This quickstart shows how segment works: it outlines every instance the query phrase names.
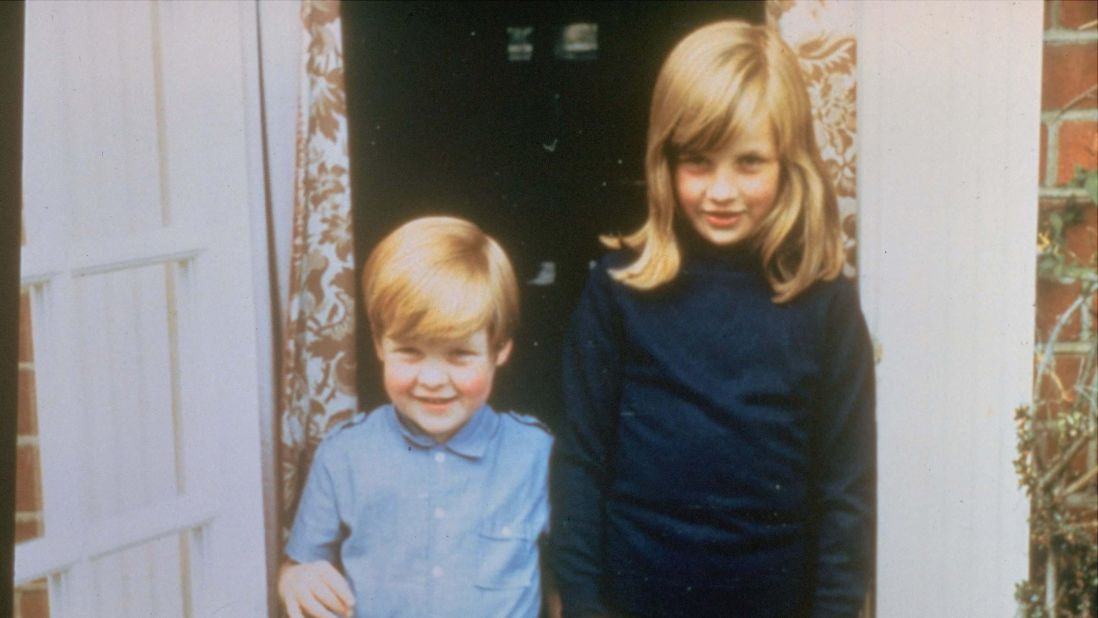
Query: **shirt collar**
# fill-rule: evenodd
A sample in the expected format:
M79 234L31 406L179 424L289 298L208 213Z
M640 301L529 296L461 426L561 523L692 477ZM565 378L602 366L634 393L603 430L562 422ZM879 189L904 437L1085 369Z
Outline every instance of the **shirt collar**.
M473 416L450 440L440 446L459 455L469 458L477 459L482 458L499 427L500 421L498 414L486 403ZM427 449L439 445L433 438L402 422L394 406L389 404L388 415L391 423L409 444L423 449Z

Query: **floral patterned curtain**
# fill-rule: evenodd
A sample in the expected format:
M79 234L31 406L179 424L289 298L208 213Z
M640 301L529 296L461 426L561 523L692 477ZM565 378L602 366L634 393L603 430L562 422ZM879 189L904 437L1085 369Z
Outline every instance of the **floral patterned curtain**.
M768 24L775 27L798 56L807 79L808 92L813 108L816 138L825 165L830 173L836 190L846 250L846 275L856 274L857 212L856 187L857 155L856 128L856 29L860 8L856 2L838 2L833 0L766 0ZM874 613L873 588L872 582L859 618L872 618Z
M333 425L351 416L357 408L355 381L355 282L343 62L339 3L334 0L303 0L301 10L304 46L297 132L295 190L287 324L281 386L279 467L281 479L280 516L283 532L291 525L300 491L315 447Z
M777 28L785 40L799 57L806 76L815 119L816 138L825 164L830 172L836 189L843 226L847 260L847 274L853 274L856 263L856 224L857 216L856 183L857 158L856 139L856 47L855 34L859 11L858 3L823 0L767 0L767 23Z

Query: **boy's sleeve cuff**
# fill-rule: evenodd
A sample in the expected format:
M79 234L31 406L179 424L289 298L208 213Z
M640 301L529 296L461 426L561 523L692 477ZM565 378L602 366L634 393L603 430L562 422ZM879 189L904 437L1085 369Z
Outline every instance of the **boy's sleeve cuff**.
M294 543L292 538L285 550L286 557L298 563L305 563L323 560L335 565L335 553L320 547L305 547Z

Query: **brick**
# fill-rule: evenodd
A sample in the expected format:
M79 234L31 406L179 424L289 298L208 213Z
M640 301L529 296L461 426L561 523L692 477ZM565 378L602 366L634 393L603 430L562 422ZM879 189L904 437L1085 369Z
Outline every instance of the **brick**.
M1065 229L1065 240L1067 250L1084 263L1090 263L1098 249L1098 208L1088 207L1085 211L1085 219L1081 222Z
M1046 181L1048 138L1048 127L1043 121L1040 126L1039 175L1039 184L1043 186Z
M1085 24L1098 19L1098 1L1094 0L1062 0L1059 9L1059 25L1065 28L1074 30Z
M37 406L35 390L35 376L34 369L20 368L18 374L18 385L17 398L18 402L17 423L17 434L21 436L30 436L37 435Z
M31 306L29 293L24 289L20 296L18 358L19 362L33 362L33 344L31 332Z
M19 543L37 538L43 535L42 523L40 518L31 519L23 520L17 520L15 524L15 542Z
M39 511L42 507L40 480L40 473L37 447L33 445L18 445L17 450L16 477L15 490L16 496L15 503L16 511Z
M1070 307L1079 295L1081 287L1079 283L1064 284L1039 278L1037 284L1036 301L1037 305L1036 316L1037 342L1043 342L1047 341L1061 314ZM1062 341L1075 340L1080 334L1080 324L1079 313L1075 313L1068 321L1058 334L1058 339Z
M1074 178L1076 164L1086 169L1093 169L1098 166L1098 123L1091 121L1066 121L1060 124L1059 141L1057 184L1062 184Z
M1073 401L1076 395L1073 389L1079 377L1079 373L1082 366L1082 358L1077 355L1057 355L1053 362L1050 373L1055 375L1056 379L1051 375L1046 376L1040 384L1039 397L1043 400L1048 401L1052 400Z
M1069 464L1070 473L1068 482L1065 484L1070 484L1076 480L1090 468L1090 457L1085 447L1073 456ZM1084 487L1082 491L1086 491L1089 487Z
M1081 94L1098 83L1098 43L1092 42L1065 44L1045 44L1043 60L1042 110L1049 111L1059 110ZM1085 98L1074 105L1073 109L1095 108L1098 103L1094 98Z
M36 588L34 589L21 590L19 593L19 604L21 612L20 618L49 618L49 602L47 590Z
M1061 314L1076 301L1082 288L1076 283L1062 283L1039 278L1037 284L1036 311L1037 342L1044 342ZM1093 265L1098 247L1098 209L1086 206L1082 211L1085 217L1082 221L1066 226L1064 230L1066 259L1071 262L1083 265ZM1070 200L1062 198L1040 199L1039 217L1041 230L1048 230L1048 217L1057 212L1062 212L1064 207ZM1061 341L1077 340L1080 336L1080 322L1077 314L1058 335ZM1094 316L1096 311L1094 298L1082 309ZM1084 337L1093 337L1095 333L1085 333Z
M1039 200L1038 216L1041 218L1043 225L1043 218L1048 216L1049 212L1064 208L1068 201L1067 197L1057 196L1041 196Z
M1044 30L1048 30L1052 28L1053 24L1053 7L1059 0L1047 0L1044 5Z
M1037 450L1040 455L1042 462L1047 462L1051 460L1059 450L1056 438L1053 431L1045 431L1040 437L1038 441Z

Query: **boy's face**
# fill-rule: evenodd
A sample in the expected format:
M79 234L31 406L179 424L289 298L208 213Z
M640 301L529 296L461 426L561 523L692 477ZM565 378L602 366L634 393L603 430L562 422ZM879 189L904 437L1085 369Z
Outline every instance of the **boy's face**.
M486 402L490 394L496 368L506 362L511 349L510 340L496 353L490 346L486 329L482 329L465 338L439 343L410 340L399 340L384 336L375 349L384 367L383 372L385 390L402 418L411 423L441 444L453 437Z

